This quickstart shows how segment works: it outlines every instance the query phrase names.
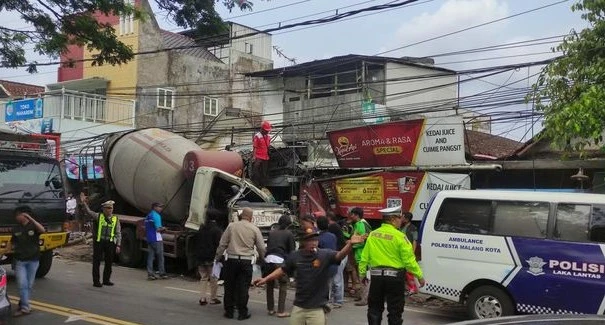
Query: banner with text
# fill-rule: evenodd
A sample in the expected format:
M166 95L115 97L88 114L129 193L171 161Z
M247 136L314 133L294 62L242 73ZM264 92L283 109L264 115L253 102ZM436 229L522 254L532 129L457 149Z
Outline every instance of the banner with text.
M340 167L345 168L389 167L402 166L453 165L465 164L464 137L464 129L461 117L453 117L435 118L403 121L359 127L328 132L328 137L332 148Z
M36 99L26 99L14 101L10 101L5 104L5 122L9 122L16 121L43 118L43 99L41 98Z
M314 199L326 210L331 210L338 215L346 216L349 210L355 207L361 207L364 211L364 217L370 219L379 219L383 216L377 211L385 207L403 206L403 210L413 212L413 220L421 220L430 199L434 194L442 190L451 190L470 189L470 177L464 174L423 172L381 172L371 176L347 178L327 181L313 182L301 190L301 201L301 214L306 214L317 209L305 199L306 193L313 195Z

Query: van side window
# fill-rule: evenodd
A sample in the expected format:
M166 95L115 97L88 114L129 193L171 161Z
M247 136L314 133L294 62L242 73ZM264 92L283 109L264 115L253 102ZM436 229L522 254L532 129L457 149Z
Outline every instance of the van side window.
M549 211L549 203L545 202L504 201L496 201L492 234L496 235L515 236L539 238L545 238L546 235Z
M435 225L435 230L439 231L459 233L482 234L488 234L490 231L491 200L457 199L445 199L440 208Z
M555 231L554 235L555 239L578 242L585 242L589 241L588 231L589 233L589 223L591 215L591 209L590 205L578 204L572 204L564 203L557 205Z
M589 240L595 242L605 243L605 206L601 205L594 205L593 208L589 234Z

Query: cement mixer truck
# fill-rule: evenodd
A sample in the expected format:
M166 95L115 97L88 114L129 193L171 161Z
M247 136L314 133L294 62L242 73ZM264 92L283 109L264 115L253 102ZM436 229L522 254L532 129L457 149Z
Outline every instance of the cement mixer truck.
M165 256L187 259L189 267L193 267L193 236L210 212L217 214L219 225L223 227L236 220L243 207L251 207L254 211L254 222L265 234L275 225L282 214L287 213L287 209L272 202L270 196L242 177L243 161L238 153L227 151L205 151L193 142L168 131L153 128L114 134L105 139L102 148L103 176L78 182L82 190L88 194L90 207L98 212L100 203L110 199L116 202L114 212L119 215L122 228L122 244L119 260L123 265L135 267L141 264L143 253L147 248L144 229L144 217L149 211L153 202L166 204L162 213L163 223L167 230L163 234Z

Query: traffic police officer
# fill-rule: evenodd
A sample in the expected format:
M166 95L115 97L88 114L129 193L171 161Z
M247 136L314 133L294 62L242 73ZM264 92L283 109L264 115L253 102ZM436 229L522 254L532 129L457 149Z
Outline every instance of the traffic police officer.
M121 227L117 216L113 214L114 201L107 201L101 204L102 212L96 213L89 208L85 195L81 192L80 197L84 210L89 217L93 219L94 226L93 237L93 268L92 272L93 282L94 287L111 286L115 284L110 280L112 272L112 266L114 258L114 253L120 254L121 236ZM103 282L100 281L100 262L104 258Z
M416 260L411 244L404 234L399 230L402 220L401 206L379 210L383 216L382 226L370 233L362 253L359 268L360 278L367 282L366 275L369 271L371 278L369 292L367 317L369 325L381 325L385 299L387 304L388 320L388 325L399 325L403 323L402 315L404 310L405 298L404 293L406 289L406 271L412 273L418 280L422 287L425 283L422 272Z

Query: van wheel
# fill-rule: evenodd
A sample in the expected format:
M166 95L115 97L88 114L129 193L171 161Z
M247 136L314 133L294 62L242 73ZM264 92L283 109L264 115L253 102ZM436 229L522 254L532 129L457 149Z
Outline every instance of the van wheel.
M502 289L488 285L479 287L473 290L469 295L467 303L467 309L469 316L473 319L495 318L513 315L514 313L514 307L511 299Z
M119 256L119 260L122 265L129 267L138 267L142 260L142 253L141 248L138 241L135 236L134 229L130 228L122 229L122 235L121 248Z

